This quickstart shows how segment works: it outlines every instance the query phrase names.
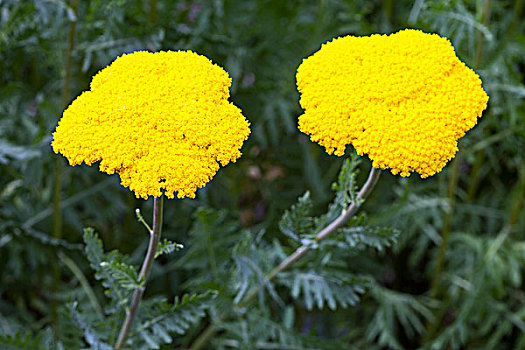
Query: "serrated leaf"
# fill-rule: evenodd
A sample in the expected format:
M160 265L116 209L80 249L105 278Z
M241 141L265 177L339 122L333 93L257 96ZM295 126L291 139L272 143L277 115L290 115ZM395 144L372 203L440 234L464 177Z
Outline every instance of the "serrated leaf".
M210 302L216 297L217 293L213 289L201 294L183 295L182 298L176 297L172 304L163 298L143 301L139 315L140 321L136 322L136 329L132 331L130 337L139 337L145 341L150 348L159 348L161 343L171 343L172 339L169 333L174 333L180 336L186 333L189 328L200 321L205 315L205 311L209 306Z
M95 278L102 281L106 294L114 300L118 301L119 305L126 305L132 289L142 284L137 281L137 275L133 267L122 262L123 258L118 251L113 251L109 253L104 253L102 241L98 237L98 236L92 228L84 228L85 253L92 269L95 271Z
M367 338L371 341L377 340L381 345L396 349L403 348L395 336L398 323L402 325L405 333L412 337L416 334L422 334L424 331L424 322L428 322L433 320L433 316L430 308L426 304L430 304L430 300L415 296L390 290L374 284L370 294L375 298L379 305L370 326L367 330L366 334Z
M175 242L169 241L168 239L164 239L164 241L160 242L159 243L155 254L155 258L156 258L161 255L165 254L169 254L175 251L178 251L184 248L184 246Z
M382 253L386 247L389 247L396 243L399 232L392 228L384 227L356 226L354 227L346 227L339 229L338 235L340 236L341 240L350 249L355 248L368 247L373 248Z
M72 303L68 308L72 318L74 322L83 332L85 341L90 345L92 349L105 350L113 350L112 346L109 345L100 339L104 336L97 333L98 332L87 323L84 319L81 313L77 309L77 303Z
M336 247L349 251L360 251L366 248L371 248L376 250L382 252L388 247L392 246L396 243L399 236L399 231L393 228L387 227L374 227L367 225L367 217L364 213L354 217L353 217L346 226L339 229L332 235L321 243L321 247Z
M279 275L279 282L291 289L291 296L295 299L301 300L307 309L311 310L315 307L322 309L326 306L334 311L338 305L344 308L354 305L359 301L360 297L373 281L370 277L364 276L359 276L343 273L339 271L326 270L316 271L313 270L284 272Z
M128 265L124 263L116 261L111 261L109 262L103 261L100 265L103 271L107 276L111 276L118 284L121 288L131 290L144 287L144 281L138 281L138 276L133 266Z
M41 347L41 335L36 336L36 337L29 332L21 332L19 331L12 335L10 334L0 334L0 345L2 349L9 350L24 350L37 349Z
M316 231L319 231L325 227L339 216L343 210L347 208L352 202L356 200L357 192L356 181L356 177L359 171L358 166L360 162L360 158L357 154L353 153L350 158L344 161L338 176L338 181L332 184L332 188L335 192L335 198L329 206L327 213L314 219Z
M350 203L355 202L357 193L356 177L359 171L358 167L360 162L360 159L358 155L352 152L350 159L345 159L342 166L338 177L338 181L331 186L336 192L336 200L338 200L341 207L346 208L348 207Z
M303 196L299 197L298 202L291 207L291 209L286 211L279 222L279 228L282 233L296 241L300 241L300 236L312 233L313 227L313 218L309 216L311 210L313 205L310 197L310 193L307 191Z
M93 228L84 228L84 234L83 238L85 243L85 253L92 268L96 271L100 270L101 266L100 265L104 258L104 254L102 242L98 237Z

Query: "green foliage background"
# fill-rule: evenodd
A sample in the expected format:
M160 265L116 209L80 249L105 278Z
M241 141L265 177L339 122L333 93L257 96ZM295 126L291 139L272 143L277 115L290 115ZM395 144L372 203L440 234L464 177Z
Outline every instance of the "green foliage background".
M166 201L163 237L184 245L180 251L166 241L163 254L156 261L130 345L134 348L190 348L212 324L214 333L204 349L414 349L525 349L525 214L523 203L525 192L525 27L523 1L465 0L461 1L223 0L196 1L136 0L124 1L0 0L0 349L75 348L110 349L123 317L123 307L147 245L147 233L134 215L137 207L150 219L153 202L138 200L120 185L117 177L99 173L96 167L69 167L66 160L50 151L51 134L65 106L89 85L90 77L125 51L194 49L225 68L233 79L232 98L252 124L252 134L243 149L243 158L225 168L192 200ZM295 128L300 111L294 73L302 60L335 36L393 32L410 26L450 37L459 57L480 74L491 101L478 125L461 140L458 155L441 173L429 179L396 177L385 171L362 213L332 239L314 248L309 256L271 282L263 276L340 211L349 183L363 184L370 165L366 158L343 165L343 158L329 156ZM53 204L57 175L60 179L63 234L53 234ZM74 45L68 50L68 33L75 22ZM254 303L243 304L244 298L260 288Z

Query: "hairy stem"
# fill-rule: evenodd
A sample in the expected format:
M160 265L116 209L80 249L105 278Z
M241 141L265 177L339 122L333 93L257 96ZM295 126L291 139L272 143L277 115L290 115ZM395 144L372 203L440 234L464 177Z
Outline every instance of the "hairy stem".
M120 349L125 343L135 317L143 294L145 290L145 285L150 274L156 251L160 240L161 232L163 209L163 196L154 199L153 222L153 227L150 233L150 239L147 253L141 268L138 280L144 286L135 288L129 309L126 313L126 318L119 334L119 336L114 349Z
M362 205L372 191L378 181L381 170L372 167L370 173L366 182L361 189L358 194L355 201L350 204L336 219L317 234L315 238L315 242L320 242L346 223L357 211ZM311 249L310 246L303 245L298 248L290 255L285 259L266 276L266 280L271 280L281 272L289 268L302 258ZM203 348L214 334L216 329L216 325L211 323L200 335L191 346L189 350L197 350ZM242 307L246 306L256 297L259 292L259 288L256 288L237 306Z

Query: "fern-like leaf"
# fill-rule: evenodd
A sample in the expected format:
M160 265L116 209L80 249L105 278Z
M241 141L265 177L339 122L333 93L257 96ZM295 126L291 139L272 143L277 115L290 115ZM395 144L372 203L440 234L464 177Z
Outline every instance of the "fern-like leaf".
M279 276L279 282L291 289L291 295L293 299L300 300L309 311L316 307L321 309L327 306L334 311L338 305L344 308L355 305L359 302L360 297L368 288L373 281L371 277L348 274L340 271L332 271L325 268L321 271L316 271L312 269L305 271L300 270L282 273Z
M48 329L38 333L36 336L28 332L24 332L18 331L13 334L0 334L0 348L4 350L31 350L36 349L51 348L54 344L53 336L50 330Z
M112 350L113 348L102 340L101 341L102 335L98 334L94 328L92 328L77 309L77 302L70 304L69 309L72 319L75 324L83 333L85 341L90 345L91 349L96 350Z
M179 251L185 247L181 244L174 242L171 241L167 239L162 240L164 241L159 242L155 255L155 259L156 258L161 255L168 254L170 254L175 251Z
M115 261L109 261L111 262L102 261L100 265L103 272L106 276L110 276L118 284L121 289L132 290L144 287L144 280L138 280L138 275L134 267L121 262Z
M357 192L356 177L359 173L358 166L360 162L360 158L357 154L353 153L350 159L346 159L343 164L340 172L338 177L338 181L332 185L332 189L336 191L339 198L337 198L340 203L339 204L344 208L348 207L349 204L356 201Z
M358 167L360 162L360 158L354 152L350 158L345 160L338 176L338 181L332 184L332 188L335 192L335 199L329 206L327 213L319 217L314 220L316 229L317 232L325 227L339 216L342 210L347 208L349 204L356 200L357 193L356 178L359 170Z
M173 340L171 334L183 335L193 325L198 323L205 315L205 310L209 307L210 303L216 296L216 291L210 290L202 294L195 294L191 295L185 294L182 298L176 297L173 303L169 303L165 298L157 298L145 301L141 306L140 321L135 323L137 326L132 333L129 341L133 344L146 343L149 349L158 349L161 344L171 343Z
M84 228L85 253L92 269L95 271L95 278L102 281L102 285L106 290L106 294L121 305L126 305L131 292L138 284L135 270L121 261L125 259L119 252L115 251L108 253L104 253L102 241L98 237L98 236L92 228Z
M430 307L433 305L430 299L423 299L418 297L403 293L392 291L375 284L371 290L371 296L380 304L371 323L366 332L366 335L369 341L378 341L379 344L393 349L404 349L396 336L399 332L398 328L400 324L403 330L410 338L417 334L421 334L424 330L424 322L432 321L433 317Z
M341 238L342 246L344 248L366 248L366 247L375 249L380 252L384 252L385 248L390 247L396 243L399 232L392 228L384 227L355 226L357 227L348 227L340 229L338 234Z
M304 195L299 198L297 203L292 206L291 209L286 211L279 222L279 227L282 233L296 241L300 241L300 236L304 234L311 234L313 229L313 219L309 215L313 205L310 197L310 193L307 191Z

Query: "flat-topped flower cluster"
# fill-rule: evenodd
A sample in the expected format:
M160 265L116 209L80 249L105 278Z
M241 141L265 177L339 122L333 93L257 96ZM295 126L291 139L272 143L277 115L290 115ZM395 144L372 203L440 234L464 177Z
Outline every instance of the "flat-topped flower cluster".
M141 51L119 57L112 63L93 77L90 91L83 92L65 111L53 136L52 146L55 152L63 154L71 165L89 164L100 161L100 170L109 174L116 173L120 175L122 185L128 187L138 197L161 196L164 190L167 198L173 198L176 191L179 198L189 197L194 199L196 190L206 184L222 166L235 161L241 156L240 149L250 133L249 122L241 115L241 110L228 101L231 79L225 71L205 57L190 51L174 51L152 53Z
M347 36L338 38L322 46L320 50L303 61L297 71L297 85L301 96L300 103L304 110L299 119L299 129L324 147L329 154L343 155L347 145L351 144L360 155L367 153L375 168L390 169L392 173L408 177L413 171L425 178L439 172L455 155L458 149L457 140L476 124L488 102L488 96L482 88L479 76L458 59L449 40L436 34L428 34L418 30L407 29L390 35L372 35L368 37Z

